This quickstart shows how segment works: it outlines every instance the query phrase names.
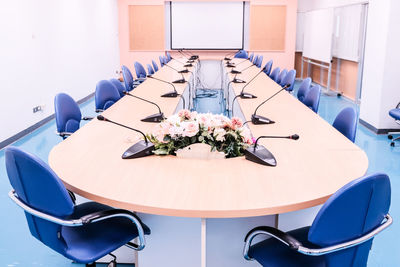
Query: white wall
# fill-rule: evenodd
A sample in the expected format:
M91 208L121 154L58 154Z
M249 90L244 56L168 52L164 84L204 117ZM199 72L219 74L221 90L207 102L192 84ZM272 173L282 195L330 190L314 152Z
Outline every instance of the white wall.
M102 79L108 79L115 76L115 72L119 67L118 20L117 0L10 0L1 2L0 13L0 32L1 36L0 63L0 94L2 102L0 106L0 142L38 122L54 112L53 99L58 92L65 92L69 94L76 100L82 99L94 91L96 83ZM33 114L32 107L44 104L44 111Z
M388 111L396 106L400 99L400 92L398 84L399 71L398 64L400 57L399 45L400 41L400 30L398 26L400 22L398 15L400 8L400 1L396 0L371 0L369 6L369 11L367 29L367 35L365 57L363 85L361 103L360 118L378 129L386 129L399 128L392 118L388 116Z

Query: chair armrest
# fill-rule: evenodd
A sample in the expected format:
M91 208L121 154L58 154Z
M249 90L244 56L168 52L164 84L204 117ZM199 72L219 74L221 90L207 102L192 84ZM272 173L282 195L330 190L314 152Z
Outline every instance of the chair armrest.
M94 118L92 117L82 117L82 120L91 120ZM97 111L96 110L96 112L97 112Z
M258 235L265 235L270 236L280 241L286 245L291 249L296 250L301 246L302 246L302 243L293 237L286 233L278 229L271 227L265 226L261 226L253 229L246 235L245 239L245 243L243 255L246 260L252 260L252 258L248 255L252 240Z
M342 243L327 247L318 249L312 249L301 246L298 247L298 252L306 255L313 256L319 256L335 252L357 246L368 241L385 229L390 226L393 222L392 218L388 213L385 217L385 218L384 222L373 230L362 236L358 238Z
M138 232L139 243L138 245L131 243L132 248L138 251L142 250L145 246L145 242L144 231L142 226L142 222L138 216L131 212L126 210L120 209L113 209L109 210L101 211L86 215L81 217L82 223L85 224L93 223L97 222L116 217L124 217L129 219L136 225Z
M68 132L56 132L56 134L64 138L65 139L67 137L72 135L74 133Z
M145 246L145 241L144 232L141 220L133 213L126 210L119 209L115 209L103 211L96 212L83 216L78 219L64 219L51 215L45 213L37 210L33 208L21 201L15 193L15 190L11 190L8 195L15 203L25 211L35 216L54 223L65 226L73 227L80 226L101 221L112 218L117 217L124 217L129 219L136 225L138 232L139 244L137 245L129 242L130 247L138 251L142 250Z

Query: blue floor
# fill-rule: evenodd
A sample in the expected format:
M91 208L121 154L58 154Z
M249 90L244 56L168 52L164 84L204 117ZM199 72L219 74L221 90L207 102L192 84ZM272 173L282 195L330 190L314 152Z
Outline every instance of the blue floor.
M13 204L7 195L11 188L7 178L4 161L4 151L0 149L0 209L3 213L0 222L0 266L49 266L53 267L72 266L82 266L73 263L44 246L33 238L30 234L22 211ZM392 184L392 200L391 213L395 222L389 229L375 238L368 265L373 267L382 266L400 266L400 254L396 253L398 249L397 237L400 236L400 226L397 222L400 217L400 183L400 147L394 149L390 146L386 136L378 136L372 133L363 126L359 126L357 131L356 144L366 151L369 159L369 168L368 173L379 172L385 172L390 176ZM54 145L61 142L61 138L55 135L55 121L51 121L41 128L18 141L15 145L37 155L47 162L48 154ZM336 115L343 108L355 104L343 98L329 97L323 95L320 102L319 115L332 124ZM80 106L84 116L95 116L93 99Z

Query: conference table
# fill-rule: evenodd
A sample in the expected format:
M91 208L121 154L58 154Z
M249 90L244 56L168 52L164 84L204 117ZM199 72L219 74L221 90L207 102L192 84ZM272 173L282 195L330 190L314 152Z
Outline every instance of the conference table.
M260 143L273 153L277 161L277 167L261 166L242 157L210 160L178 158L174 156L155 156L125 160L120 157L126 149L141 139L141 135L133 131L102 121L94 119L52 149L49 156L49 164L64 183L67 188L85 198L115 207L135 211L152 230L152 234L146 238L146 248L136 255L136 263L141 266L259 266L253 262L247 262L241 257L244 235L253 227L261 225L279 226L277 215L309 208L322 204L336 191L345 184L365 174L369 165L366 153L350 141L290 93L283 91L260 108L257 113L274 120L275 124L265 125L247 124L253 136L298 134L301 138L297 141L285 139L261 139ZM139 120L158 111L154 106L129 96L125 96L101 114L109 119L151 133L157 125ZM250 119L256 106L282 88L263 73L246 87L246 91L258 97L253 99L238 99L236 104L245 118ZM130 93L154 101L159 105L166 116L173 114L182 103L180 98L161 98L161 94L171 91L171 86L153 79L148 79ZM169 68L163 67L153 76L170 81L179 79L181 75ZM261 70L256 67L251 67L237 77L248 81ZM245 84L230 83L232 93L239 94ZM187 84L174 84L180 94L188 90ZM169 61L170 66L181 69L180 62ZM185 76L189 81L194 74L188 72ZM229 79L233 79L233 74L226 74ZM250 66L250 61L240 67ZM220 65L222 59L215 59ZM233 59L237 63L243 59Z

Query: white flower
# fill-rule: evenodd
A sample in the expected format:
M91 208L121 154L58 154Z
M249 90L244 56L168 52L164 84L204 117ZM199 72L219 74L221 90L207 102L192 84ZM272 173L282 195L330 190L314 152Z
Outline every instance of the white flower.
M219 141L223 141L225 139L226 131L224 129L220 128L216 128L214 131L213 135L216 140Z
M196 135L199 131L199 124L196 122L182 122L181 124L184 129L182 136L187 137L192 137Z

